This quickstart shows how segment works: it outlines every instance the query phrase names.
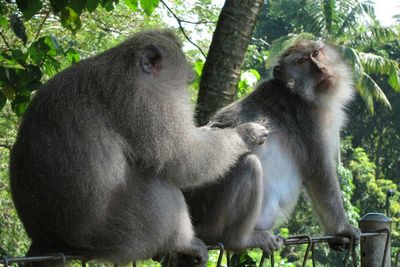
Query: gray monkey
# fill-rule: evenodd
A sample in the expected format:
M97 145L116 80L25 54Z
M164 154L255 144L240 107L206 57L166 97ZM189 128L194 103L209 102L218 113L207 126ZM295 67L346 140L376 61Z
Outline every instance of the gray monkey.
M319 41L301 41L287 49L280 57L273 71L273 78L263 82L248 96L220 110L211 120L210 126L225 128L234 127L247 122L259 122L268 128L271 132L266 143L254 150L252 154L246 156L221 180L215 183L186 193L188 203L197 235L208 244L223 243L227 249L237 250L258 247L268 254L282 246L282 239L267 232L290 216L303 186L307 189L315 210L326 233L334 235L338 234L351 235L358 241L360 234L359 229L350 225L346 217L336 171L336 160L339 146L338 133L346 119L343 107L353 98L351 71L334 48ZM343 239L330 245L336 249L342 249Z
M208 127L197 128L193 121L193 114L186 88L190 78L191 71L181 50L181 43L170 30L141 32L119 45L99 55L83 60L60 73L46 83L36 94L24 116L10 159L10 179L13 199L18 213L32 242L27 256L58 252L87 255L116 262L124 262L149 258L157 254L173 252L195 256L198 260L194 265L204 265L208 256L205 244L194 235L186 204L181 189L194 187L214 181L228 171L237 161L240 156L247 153L266 139L267 129L257 123L247 123L232 129L212 129Z

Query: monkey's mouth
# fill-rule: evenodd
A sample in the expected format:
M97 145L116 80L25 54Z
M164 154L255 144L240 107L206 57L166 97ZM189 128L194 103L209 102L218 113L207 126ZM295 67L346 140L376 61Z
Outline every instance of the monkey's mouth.
M335 76L328 74L330 75L324 75L318 83L316 87L320 89L323 89L331 87L333 85L334 77Z

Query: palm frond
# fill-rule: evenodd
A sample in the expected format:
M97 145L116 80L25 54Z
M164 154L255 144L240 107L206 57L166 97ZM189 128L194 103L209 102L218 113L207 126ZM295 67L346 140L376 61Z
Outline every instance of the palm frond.
M362 20L365 22L361 24L365 24L366 20L374 21L374 3L369 1L359 2L361 1L347 0L343 0L339 2L341 3L338 8L341 9L337 12L338 16L337 15L338 20L336 22L340 27L335 36L335 38L338 38L346 32L357 32L357 28L358 28L360 24L360 20ZM367 25L371 25L368 22Z
M389 75L388 82L394 84L400 80L397 62L372 54L359 52L352 48L344 46L338 46L339 51L341 52L345 59L349 60L353 68L354 78L356 83L356 87L360 95L364 100L371 112L375 111L373 101L375 99L390 108L391 105L383 91L368 73L374 73L382 75ZM400 85L391 86L395 89Z
M385 58L381 56L369 53L358 52L362 64L367 72L382 75L387 75L389 84L396 92L400 92L400 70L399 65L397 61Z
M364 99L372 113L374 112L374 108L373 99L375 99L383 104L388 107L391 108L390 102L388 100L382 89L379 86L368 74L364 72L361 78L356 83L356 87L362 98Z
M306 2L307 7L306 5L305 10L309 11L308 12L308 13L312 20L310 30L311 33L317 35L328 35L324 11L323 1L317 0L310 0Z
M323 4L323 8L324 16L325 20L326 30L329 35L331 35L332 31L332 27L334 19L335 13L335 5L336 1L334 0L326 0L328 1L323 1L322 6Z
M383 45L387 43L392 42L398 39L399 33L395 28L378 26L374 25L367 28L363 27L360 27L354 31L354 34L352 34L352 38L346 42L350 45L360 47L371 47L376 46Z

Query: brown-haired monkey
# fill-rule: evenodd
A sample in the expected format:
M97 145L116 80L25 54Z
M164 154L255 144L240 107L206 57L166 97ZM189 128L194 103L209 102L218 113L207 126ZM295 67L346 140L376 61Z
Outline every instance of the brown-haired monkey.
M211 120L210 125L226 129L248 122L259 122L268 128L271 132L265 144L255 149L252 154L246 156L219 182L187 193L186 195L198 237L210 245L220 241L229 249L236 250L257 247L268 253L280 247L283 240L266 232L289 217L297 202L302 186L306 188L322 226L327 234L338 235L350 235L357 239L361 236L359 229L349 224L346 217L336 171L336 162L339 146L338 134L346 119L344 107L353 98L351 71L335 49L320 41L301 41L286 50L279 59L273 71L273 78L263 82L248 96L220 110ZM331 244L339 249L341 244Z

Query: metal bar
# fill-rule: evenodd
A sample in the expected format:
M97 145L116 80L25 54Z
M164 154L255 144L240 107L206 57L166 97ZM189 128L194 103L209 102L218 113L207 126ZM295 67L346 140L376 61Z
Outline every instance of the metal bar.
M272 252L270 257L271 267L274 267L274 253Z
M218 245L212 246L208 246L207 249L210 250L217 250L219 251L219 255L217 261L216 267L220 267L221 265L224 253L225 250L223 244L221 243L216 244Z
M265 252L263 252L261 257L259 267L262 267L264 263L266 257Z
M354 250L356 249L354 245L352 252L353 266L353 267L357 267L358 266L357 263L356 251Z
M312 243L311 250L312 261L312 265L313 267L317 266L315 264L315 249L316 243Z
M4 265L4 267L7 267L9 265L9 261L7 256L6 255L3 259Z
M307 247L304 257L302 267L306 267L306 264L308 257L311 246L311 241L312 243L311 237L307 236L304 237L308 239L308 242Z
M399 249L396 254L394 265L394 267L397 267L400 255L400 249Z
M350 256L354 246L354 237L350 235L351 236L345 236L350 239L349 244L349 246L348 251L346 255L344 263L344 267L347 267L349 262ZM354 259L353 260L354 262Z
M383 230L379 230L379 232L383 232L386 233L386 239L384 252L383 257L382 263L382 267L384 267L386 263L387 249L388 251L390 240L390 230L388 229L381 229Z
M89 266L93 266L91 260L92 258L86 256L66 255L62 253L54 253L56 254L27 257L4 257L0 258L0 262L4 264L4 267L10 266L12 264L17 263L30 263L44 261L53 261L57 260L61 261L62 265L65 266L67 261L72 260L76 260L81 261L82 267L86 267L89 260ZM311 237L307 235L302 236L295 236L287 238L283 243L285 245L296 245L307 244L307 248L303 260L302 266L305 266L307 261L311 249L312 261L313 267L316 267L315 252L316 243L325 243L332 240L339 239L343 239L343 236L329 236ZM381 230L372 232L362 233L360 237L364 238L385 235L385 244L384 253L387 253L390 240L389 229L383 229ZM219 250L219 254L216 267L220 267L221 265L224 252L226 252L227 262L227 267L231 267L231 255L229 251L225 251L223 244L217 244L216 246L208 247L209 250ZM348 266L350 255L353 257L353 266L357 266L354 240L350 237L346 236L345 238L348 239L349 247L349 251L345 259L344 266ZM400 259L400 249L396 255L394 266L397 266ZM260 262L260 267L265 263L266 257L265 253L263 253ZM382 267L386 264L387 260L385 256L382 261ZM271 264L273 267L274 260L273 255L271 255ZM135 266L133 262L132 264L133 267Z

